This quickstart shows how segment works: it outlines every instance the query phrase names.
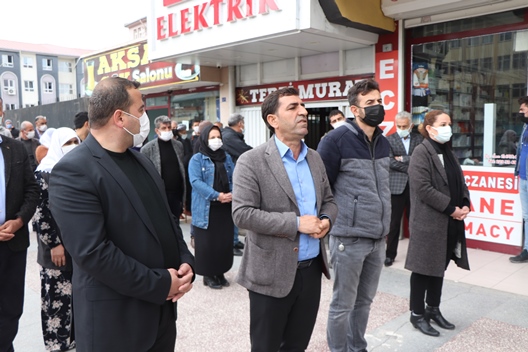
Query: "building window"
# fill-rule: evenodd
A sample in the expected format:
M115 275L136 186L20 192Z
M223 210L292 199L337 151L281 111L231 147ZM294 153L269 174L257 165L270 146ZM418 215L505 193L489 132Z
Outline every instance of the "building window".
M5 91L7 91L11 89L14 89L15 85L15 81L11 79L4 79L4 83L3 87Z
M34 104L25 104L25 106L23 107L27 108L35 106Z
M29 92L33 92L34 90L34 82L32 81L26 81L28 80L24 81L24 90Z
M73 85L71 84L63 84L61 83L59 87L60 93L60 95L73 95Z
M33 58L31 57L23 57L23 67L28 68L33 68Z
M2 55L2 63L3 67L13 67L14 65L14 59L13 55Z
M72 63L71 62L61 61L59 63L59 71L62 72L69 72L69 73L73 72L72 65Z
M515 53L513 54L512 63L512 68L515 69L526 69L528 57L527 52L518 52L520 53Z
M53 93L53 82L44 82L44 92L47 93Z
M5 104L5 110L15 110L16 108L16 104Z
M481 68L482 70L486 70L491 71L493 66L493 62L491 57L486 57L488 58L482 58L481 61Z
M500 33L499 36L499 41L502 42L507 41L511 41L512 39L512 32L507 32L505 33Z
M498 56L497 59L497 70L500 71L506 71L510 69L510 62L511 56L509 55L506 55L502 56Z
M42 59L42 64L43 70L47 70L48 71L52 70L53 66L53 62L52 59Z

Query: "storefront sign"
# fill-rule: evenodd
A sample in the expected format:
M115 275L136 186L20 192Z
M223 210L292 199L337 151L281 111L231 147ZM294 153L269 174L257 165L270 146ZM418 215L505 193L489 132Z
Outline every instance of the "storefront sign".
M236 89L236 106L261 104L268 94L281 88L288 87L294 87L299 91L300 97L305 103L309 102L331 100L338 100L347 99L348 90L357 82L368 78L372 78L372 75L367 75L363 76L347 76L328 78L316 80L277 83L257 86L240 87Z
M151 11L147 21L149 37L149 43L151 50L150 59L153 60L211 49L234 43L238 44L254 41L264 37L295 31L299 28L297 12L300 0L152 0Z
M509 245L516 247L521 246L522 240L523 225L520 198L518 192L518 178L514 177L512 168L503 169L487 167L464 167L464 177L470 193L471 203L471 211L465 221L466 239Z
M151 63L148 58L148 46L145 42L126 47L83 59L85 67L84 74L85 90L85 94L90 96L97 83L106 78L118 76L128 79L137 81L141 83L140 89L150 88L196 81L199 81L200 67L196 65L175 64L171 62L157 62Z

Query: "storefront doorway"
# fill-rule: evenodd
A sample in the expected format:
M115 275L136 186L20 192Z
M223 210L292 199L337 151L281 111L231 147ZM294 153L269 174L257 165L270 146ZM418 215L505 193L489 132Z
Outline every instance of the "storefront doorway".
M321 139L326 133L332 129L329 123L328 115L331 111L340 108L337 106L331 106L329 107L321 107L307 108L308 114L308 134L305 138L305 142L307 146L313 149L317 149L318 144Z

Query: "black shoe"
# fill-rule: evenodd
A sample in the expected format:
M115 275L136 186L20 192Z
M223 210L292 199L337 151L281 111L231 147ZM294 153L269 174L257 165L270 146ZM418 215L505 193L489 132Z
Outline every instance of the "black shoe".
M424 315L415 315L411 314L410 320L413 326L414 327L419 330L424 334L431 336L435 336L436 337L440 335L440 333L430 325L429 321L424 318Z
M215 279L221 286L226 287L230 286L229 282L227 280L224 275L225 274L221 274L221 275L214 276Z
M244 249L245 245L240 241L238 241L234 246L234 248L240 249Z
M528 262L528 252L525 248L520 254L514 257L511 257L509 258L510 262L515 263L524 263Z
M384 262L384 265L387 267L393 266L392 265L394 261L395 260L387 257Z
M442 315L439 309L439 307L431 307L427 306L425 312L424 317L428 322L431 318L440 328L451 330L455 329L455 325L447 321Z
M222 286L215 278L215 277L204 276L203 279L204 285L209 287L212 289L221 289L222 287Z
M243 254L243 252L239 249L235 247L233 249L233 255L236 256L242 256Z

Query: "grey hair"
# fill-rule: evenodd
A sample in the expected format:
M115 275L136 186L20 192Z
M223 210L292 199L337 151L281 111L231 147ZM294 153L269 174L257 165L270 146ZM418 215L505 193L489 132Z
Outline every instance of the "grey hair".
M20 127L21 130L25 130L28 126L33 126L33 124L29 121L23 121L20 126Z
M238 124L239 122L244 120L244 116L238 113L234 113L232 114L231 114L228 120L228 126L231 127L232 127Z
M160 115L154 120L155 128L158 129L160 128L162 124L171 124L171 121L169 117L165 115Z
M412 114L406 111L401 111L396 114L395 119L406 119L410 121L412 124Z

